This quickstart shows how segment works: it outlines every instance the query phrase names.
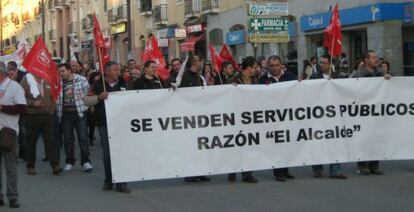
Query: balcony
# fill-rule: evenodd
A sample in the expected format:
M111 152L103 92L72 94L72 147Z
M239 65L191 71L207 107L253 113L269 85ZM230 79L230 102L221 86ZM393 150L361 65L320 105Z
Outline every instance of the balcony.
M219 13L219 0L203 0L202 2L203 14L214 13L214 14Z
M128 8L126 4L122 5L117 8L117 18L116 22L120 23L121 22L127 22L127 12Z
M91 32L93 27L93 22L92 18L93 16L91 15L89 15L83 19L82 20L82 30L86 32Z
M58 9L62 10L63 8L69 6L69 1L67 0L56 0L54 1L55 5L55 8Z
M48 8L50 12L54 12L55 10L55 0L49 0L48 3Z
M140 3L140 14L146 16L151 16L152 14L152 1L150 0L141 0Z
M163 4L155 6L154 7L153 11L153 15L154 23L157 25L167 25L168 23L167 6L167 4Z
M56 30L52 29L53 30L49 30L49 40L53 43L55 43L57 41L56 36L57 38L56 34Z
M78 30L78 22L73 22L69 23L69 34L77 34Z
M202 4L201 0L186 0L184 1L185 7L185 18L190 18L197 17L201 14Z

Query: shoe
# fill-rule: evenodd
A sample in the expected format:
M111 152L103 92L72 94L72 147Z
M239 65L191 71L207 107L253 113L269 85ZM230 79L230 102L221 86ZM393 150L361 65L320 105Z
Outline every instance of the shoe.
M329 176L329 178L334 179L345 179L349 178L345 175L341 173L339 174Z
M370 173L376 175L383 175L383 171L379 170L380 169L376 169L374 170L370 170Z
M285 176L284 176L278 175L280 176L275 176L276 181L283 182L287 181L286 180Z
M183 179L185 180L183 181L193 183L195 182L199 182L199 178L195 177L187 177Z
M36 175L36 173L35 168L28 168L27 170L27 174L30 175Z
M284 177L287 179L295 179L295 177L289 173L286 173Z
M82 165L82 170L85 172L90 172L94 169L93 168L90 162L87 162Z
M314 171L313 177L318 178L323 178L324 176L322 172L320 171L316 171L315 173Z
M17 199L13 199L9 200L9 207L12 208L19 208L20 206L20 205Z
M69 164L66 164L64 168L64 171L71 171L73 169L73 165Z
M123 185L118 187L117 185L116 191L122 193L131 193L131 190L126 186L128 185Z
M229 182L235 182L236 180L236 174L234 173L230 173L232 174L228 174L227 178Z
M250 177L243 178L242 181L246 183L256 183L259 181L257 179L252 176L248 176Z
M4 206L4 200L0 200L0 206Z
M102 189L103 191L107 191L112 190L113 186L113 184L111 183L106 183L105 181L103 188Z
M202 182L207 182L211 180L207 177L205 176L199 176L198 179Z
M63 173L63 169L58 165L54 165L56 166L53 166L52 170L53 168L53 175L59 175L62 171Z

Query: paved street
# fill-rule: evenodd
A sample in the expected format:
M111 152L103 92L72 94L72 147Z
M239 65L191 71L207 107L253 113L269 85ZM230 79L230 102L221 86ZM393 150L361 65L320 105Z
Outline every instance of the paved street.
M410 161L396 161L383 163L385 176L361 176L355 173L355 164L345 164L345 172L350 176L350 180L315 179L311 177L311 167L292 168L291 172L298 178L285 183L276 182L273 177L271 171L264 171L255 173L260 182L254 185L240 183L240 174L237 183L228 183L225 176L212 176L212 182L192 184L185 183L180 179L134 183L130 184L132 194L121 194L113 191L107 192L101 191L103 176L103 171L100 146L96 145L90 148L95 169L92 173L83 173L79 164L74 171L64 173L60 176L52 176L49 164L40 161L43 156L43 146L40 142L38 159L37 176L27 176L23 161L19 161L19 186L21 209L10 209L7 205L0 208L0 212L17 211L27 211L34 212L57 211L67 212L82 211L88 212L95 211L175 211L179 212L188 211L400 211L414 211L414 163Z

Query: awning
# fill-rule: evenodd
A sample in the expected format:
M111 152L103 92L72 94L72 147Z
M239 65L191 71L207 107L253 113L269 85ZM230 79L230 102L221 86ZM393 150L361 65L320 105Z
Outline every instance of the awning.
M199 35L201 36L195 36L187 39L180 45L181 51L187 52L192 51L194 51L195 48L195 44L200 41L205 39L205 36L203 35Z

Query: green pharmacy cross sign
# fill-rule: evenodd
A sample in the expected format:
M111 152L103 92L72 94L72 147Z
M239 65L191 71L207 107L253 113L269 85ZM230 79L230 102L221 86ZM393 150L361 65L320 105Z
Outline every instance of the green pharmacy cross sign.
M253 18L249 20L249 27L250 31L271 31L277 33L281 33L288 32L288 26L289 22L288 17L279 17L275 18Z

